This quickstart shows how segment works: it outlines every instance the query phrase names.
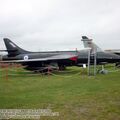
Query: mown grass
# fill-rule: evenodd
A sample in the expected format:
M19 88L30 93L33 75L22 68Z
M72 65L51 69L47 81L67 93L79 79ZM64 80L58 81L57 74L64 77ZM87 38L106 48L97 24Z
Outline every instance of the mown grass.
M41 117L42 120L77 120L119 120L120 118L120 71L118 71L112 72L106 75L102 75L98 74L97 76L87 76L86 70L82 70L81 68L74 67L70 67L72 68L68 68L65 72L57 72L53 73L56 75L42 75L32 74L28 75L28 73L24 73L24 70L17 70L17 75L9 75L7 80L5 76L1 77L0 78L0 108L3 109L44 109L48 108L55 112L59 112L59 116L57 117ZM0 76L5 75L5 72L1 71Z

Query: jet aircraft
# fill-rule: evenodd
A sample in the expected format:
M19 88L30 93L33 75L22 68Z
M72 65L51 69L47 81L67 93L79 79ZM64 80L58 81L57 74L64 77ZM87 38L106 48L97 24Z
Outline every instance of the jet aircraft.
M7 51L8 53L8 54L2 57L2 61L0 62L7 63L19 63L23 65L24 67L25 65L25 69L33 71L41 71L48 68L50 64L52 67L52 65L56 65L57 64L60 69L63 69L65 65L66 66L70 66L75 63L76 63L77 59L77 57L76 53L71 53L55 52L56 51L50 52L33 52L27 51L21 48L14 43L10 40L8 38L4 38L4 42L7 49L8 50L0 50L3 51Z
M34 71L38 70L38 71L45 68L50 65L59 65L57 66L61 69L63 69L67 66L76 65L76 66L80 66L88 63L88 54L90 49L79 50L69 51L56 51L36 52L32 52L24 50L18 46L10 40L8 38L4 38L4 40L7 50L4 50L8 52L8 55L3 56L1 62L14 63L19 63L26 67L25 68L25 69ZM97 64L108 63L115 63L120 62L120 56L119 56L115 54L102 51L97 45L96 48L96 52ZM95 52L93 48L95 48L95 46L91 46L91 50L92 58L94 57L94 52ZM86 36L81 37L83 38L82 41L83 39L85 44L86 40L88 43L88 38L86 38ZM95 61L91 60L91 64L93 64L93 62ZM92 45L90 41L89 40L89 45Z
M90 40L87 36L82 36L82 40L84 45L84 48L91 48L91 52L93 55L96 51L96 54L98 59L101 55L104 59L103 63L106 63L104 62L109 63L114 63L118 64L120 62L119 58L120 54L120 50L116 49L118 50L107 50L103 51L100 47L93 42L91 38ZM102 61L101 62L102 64Z

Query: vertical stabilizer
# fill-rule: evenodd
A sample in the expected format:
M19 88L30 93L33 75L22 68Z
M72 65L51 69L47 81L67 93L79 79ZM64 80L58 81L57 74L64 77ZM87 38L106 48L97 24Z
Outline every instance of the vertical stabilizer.
M8 53L8 56L13 57L17 55L22 54L28 53L28 51L24 50L18 46L10 40L7 38L5 38L3 39Z
M89 37L83 36L82 35L82 40L85 48L91 48L92 52L96 51L99 52L103 50L99 47L93 42L92 43L92 39L87 38Z

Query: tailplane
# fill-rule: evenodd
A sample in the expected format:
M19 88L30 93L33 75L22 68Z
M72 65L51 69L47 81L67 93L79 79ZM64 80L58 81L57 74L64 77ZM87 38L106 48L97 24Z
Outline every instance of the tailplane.
M92 52L96 52L94 51L99 52L103 50L99 47L93 42L92 43L92 39L87 38L89 37L83 36L82 35L82 40L85 48L91 48Z
M7 50L6 51L8 52L8 56L13 57L20 54L25 54L29 52L25 50L24 50L18 46L10 40L7 38L5 38L3 39Z

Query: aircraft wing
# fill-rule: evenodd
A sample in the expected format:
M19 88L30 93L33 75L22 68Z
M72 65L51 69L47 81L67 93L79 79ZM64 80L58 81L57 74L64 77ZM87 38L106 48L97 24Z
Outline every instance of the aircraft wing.
M27 59L23 60L25 59L21 60L8 60L0 61L0 63L21 63L34 62L36 61L37 62L52 61L66 60L69 59L67 60L76 61L77 60L77 56L75 55L64 54L66 55L62 54L59 54L61 55L56 55L48 57L42 58L33 59L29 59L25 60Z

